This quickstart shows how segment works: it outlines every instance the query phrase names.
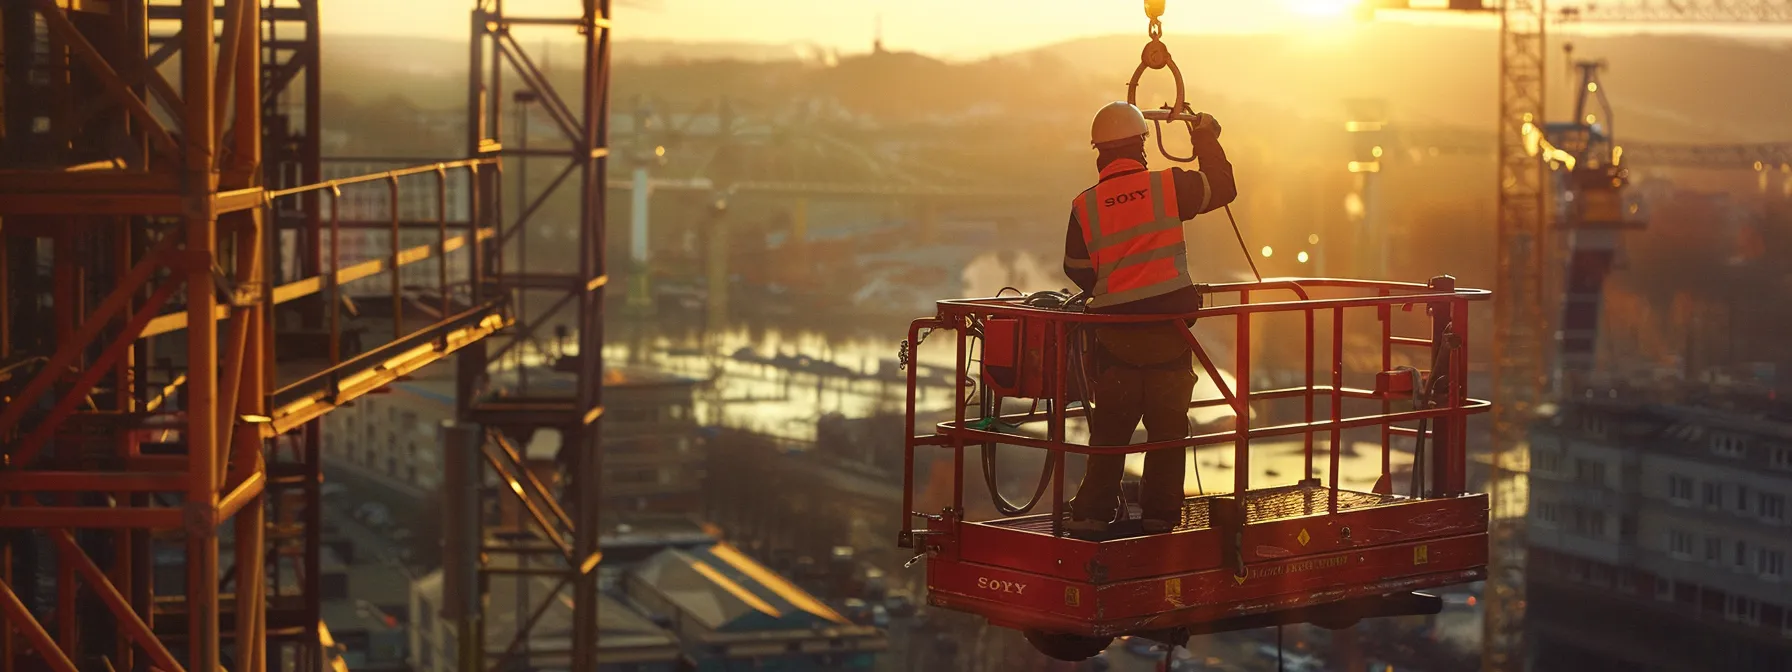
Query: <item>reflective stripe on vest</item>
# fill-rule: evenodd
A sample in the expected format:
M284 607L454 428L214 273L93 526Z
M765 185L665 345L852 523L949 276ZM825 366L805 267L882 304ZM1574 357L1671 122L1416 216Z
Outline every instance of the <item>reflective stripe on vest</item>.
M1097 278L1088 307L1101 308L1165 294L1193 284L1187 269L1186 251L1171 171L1144 172L1141 163L1125 159L1112 162L1102 173L1102 182L1078 195L1074 204Z

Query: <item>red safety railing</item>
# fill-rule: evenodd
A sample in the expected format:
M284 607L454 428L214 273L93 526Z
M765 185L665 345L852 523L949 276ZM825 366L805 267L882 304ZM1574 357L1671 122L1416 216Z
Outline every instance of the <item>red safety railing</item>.
M1279 279L1203 286L1210 306L1185 315L1129 315L1093 314L1027 306L1020 297L947 300L937 302L937 316L912 321L903 354L908 365L903 507L906 513L898 544L909 549L916 534L914 519L933 515L914 510L916 447L937 445L954 451L952 510L963 516L965 447L986 444L1024 446L1048 451L1051 469L1053 533L1063 535L1065 453L1113 454L1233 443L1234 493L1249 491L1251 441L1300 435L1304 441L1305 477L1313 474L1315 434L1329 434L1327 514L1337 512L1342 435L1345 430L1377 426L1381 427L1381 487L1390 487L1392 437L1426 437L1431 455L1416 449L1414 469L1423 485L1408 496L1433 497L1460 495L1466 488L1466 422L1469 415L1490 409L1489 402L1467 397L1469 302L1488 300L1490 291L1456 288L1454 278L1441 275L1426 284L1338 279ZM1190 409L1228 405L1233 412L1233 429L1177 439L1120 446L1092 446L1067 440L1067 421L1085 416L1085 406L1070 407L1069 391L1072 332L1085 326L1197 320L1204 323L1231 317L1235 327L1234 387L1229 389L1207 349L1192 330L1185 333L1195 356L1218 391L1218 397L1189 400ZM992 419L1012 426L1045 422L1045 437L1037 438L979 428L966 421L967 385L982 379L966 352L972 329L994 318L1019 320L1044 329L1043 352L1046 410L1009 414L994 410ZM1251 389L1253 318L1276 314L1303 315L1304 380L1301 386L1259 390ZM931 435L916 435L916 362L919 342L931 330L957 332L957 382L952 420L937 423ZM1374 389L1345 386L1345 316L1370 309L1377 311L1381 362ZM1303 421L1253 427L1250 406L1254 401L1300 399L1304 406ZM1423 305L1431 316L1426 337L1394 335L1393 313ZM1320 351L1314 335L1319 313L1330 315L1329 384L1322 384L1314 365ZM1395 348L1425 348L1430 375L1413 368L1394 371ZM1380 401L1380 412L1344 418L1345 399ZM1415 395L1425 401L1422 408L1395 410L1395 401ZM1236 296L1234 303L1211 305L1216 297ZM1321 401L1330 407L1324 419L1315 419ZM1418 422L1429 428L1402 427ZM1262 300L1280 294L1287 300ZM1320 292L1337 296L1313 297Z

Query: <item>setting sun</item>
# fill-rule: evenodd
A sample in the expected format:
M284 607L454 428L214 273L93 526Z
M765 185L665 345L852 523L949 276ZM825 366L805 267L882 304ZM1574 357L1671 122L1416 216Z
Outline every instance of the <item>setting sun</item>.
M1361 0L1283 0L1289 10L1298 15L1317 18L1342 18L1347 16L1359 5Z

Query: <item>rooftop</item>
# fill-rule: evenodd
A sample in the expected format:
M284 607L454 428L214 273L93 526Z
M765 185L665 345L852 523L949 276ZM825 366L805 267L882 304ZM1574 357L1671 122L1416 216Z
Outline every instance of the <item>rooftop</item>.
M1771 438L1792 440L1792 404L1778 399L1774 394L1743 391L1706 390L1704 386L1697 386L1697 390L1682 390L1678 394L1655 390L1613 389L1605 396L1595 395L1567 402L1569 410L1577 407L1640 419L1653 419L1669 425L1702 425Z
M629 594L652 593L710 633L729 634L763 631L798 631L835 630L842 634L874 634L856 632L862 629L793 583L749 558L727 543L718 543L707 547L665 550L630 572Z
M598 608L599 662L609 663L674 661L680 658L676 637L655 623L634 605L613 595L600 593ZM492 574L488 578L488 603L492 605L516 605L520 600L529 604L531 611L545 599L551 600L533 629L532 647L554 650L569 648L573 617L572 589L565 585L555 594L559 581L551 577ZM505 647L513 637L520 620L528 617L528 611L506 608L489 610L484 629L489 646ZM441 605L442 573L437 571L417 580L415 590L433 605ZM543 654L537 653L531 658L539 660Z
M1713 463L1723 463L1765 475L1792 476L1792 424L1778 403L1756 407L1739 407L1702 400L1696 403L1676 403L1618 397L1574 401L1539 428L1551 432L1580 432L1591 441L1617 443L1626 448L1644 448Z

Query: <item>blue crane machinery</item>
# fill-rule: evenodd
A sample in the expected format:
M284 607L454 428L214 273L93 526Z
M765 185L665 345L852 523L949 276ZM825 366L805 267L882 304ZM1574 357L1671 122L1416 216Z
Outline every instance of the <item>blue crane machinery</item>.
M1494 435L1488 491L1491 497L1490 554L1483 626L1483 670L1490 672L1527 669L1523 633L1526 495L1529 447L1525 431L1547 401L1550 322L1547 317L1549 264L1555 247L1548 229L1550 185L1545 163L1537 151L1546 93L1546 38L1552 22L1605 23L1669 22L1711 24L1792 22L1792 0L1621 0L1571 3L1551 9L1544 0L1447 0L1446 11L1495 12L1499 18L1498 176L1497 181L1494 371ZM1367 10L1436 8L1434 3L1414 3L1409 0L1364 0Z

